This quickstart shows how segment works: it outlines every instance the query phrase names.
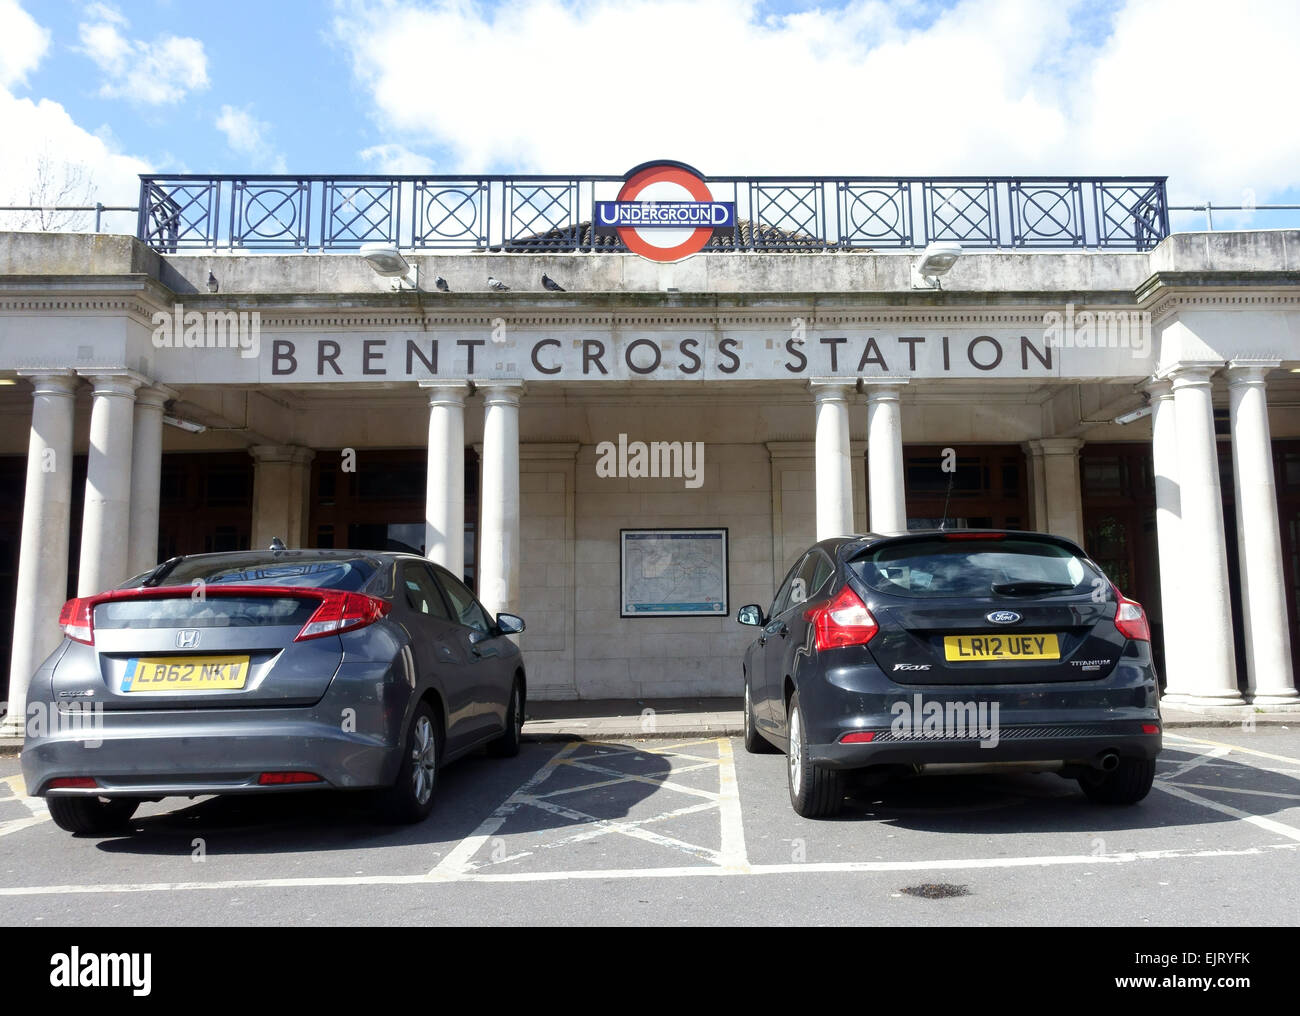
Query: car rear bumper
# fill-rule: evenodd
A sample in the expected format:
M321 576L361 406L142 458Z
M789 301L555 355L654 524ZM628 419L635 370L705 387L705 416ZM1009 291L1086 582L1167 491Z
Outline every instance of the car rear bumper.
M399 763L396 746L373 736L345 731L340 723L323 723L311 709L262 709L231 712L214 710L184 714L102 713L93 728L49 733L26 741L21 755L27 791L33 795L140 796L153 797L336 788L360 788L392 785ZM262 773L305 772L320 776L320 782L263 785L258 782ZM48 789L50 781L62 777L92 777L98 785L93 789Z
M1162 745L1156 674L1144 643L1102 679L1033 683L970 685L904 685L893 682L871 663L830 667L801 680L798 687L811 758L817 764L835 768L856 768L875 765L978 764L1037 761L1097 765L1106 754L1155 758ZM872 733L871 742L843 744L843 735ZM1153 724L1155 733L1142 732Z
M1113 753L1123 757L1155 758L1162 748L1162 734L1142 734L1140 724L1116 723L1110 732L1099 732L1094 724L1080 725L1073 730L1067 725L1002 730L998 739L891 738L867 743L846 743L810 744L808 750L813 763L831 768L862 768L878 765L907 765L966 764L974 766L997 763L1038 761L1097 767L1106 755Z

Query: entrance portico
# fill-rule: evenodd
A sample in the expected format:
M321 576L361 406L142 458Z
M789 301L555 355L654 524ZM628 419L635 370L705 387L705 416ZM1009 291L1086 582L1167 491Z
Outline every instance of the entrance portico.
M1300 303L1274 281L1249 289L1274 308L1264 316L1238 310L1239 291L1216 302L1178 273L1181 236L1151 254L1098 254L1106 269L1044 252L1032 300L1008 255L973 254L969 283L956 268L943 293L914 295L904 278L864 295L824 267L831 256L785 256L789 288L773 294L765 255L729 255L722 265L679 265L675 281L697 277L698 291L665 293L624 256L430 256L420 276L509 276L510 294L464 291L435 305L377 291L367 269L343 255L293 255L331 259L330 283L307 295L279 293L273 258L169 256L170 271L202 280L210 270L234 279L218 296L185 296L197 304L262 306L259 355L221 348L161 349L149 342L148 315L177 299L159 280L115 315L85 304L56 329L27 303L0 304L0 368L18 383L0 391L0 407L25 435L0 453L28 456L23 528L9 693L13 701L54 643L70 560L57 534L80 534L78 589L105 588L147 567L145 546L158 543L157 481L169 457L245 453L253 459L252 542L315 546L323 537L310 520L326 501L322 465L378 518L393 487L373 471L399 451L426 466L411 487L424 519L404 540L458 574L470 573L487 608L523 614L532 695L549 698L732 694L747 633L727 617L625 617L620 607L620 530L726 528L728 542L727 607L767 602L791 563L813 539L850 530L901 531L941 510L953 520L992 517L984 491L1024 499L1020 525L1088 541L1083 458L1094 443L1140 445L1154 469L1153 531L1127 537L1158 540L1160 568L1149 588L1126 588L1162 622L1168 698L1187 705L1286 705L1296 701L1292 655L1295 594L1282 549L1295 546L1275 472L1278 442L1300 437L1293 358L1278 355ZM1058 345L1044 337L1044 316L1084 292L1098 304L1150 316L1147 347ZM598 446L637 441L702 446L701 484L667 473L600 474ZM86 506L78 520L71 513L71 461L89 452ZM52 337L35 366L14 339L44 326ZM564 294L528 293L528 279L543 272L570 281ZM908 255L853 254L879 278ZM805 341L790 344L782 331L796 315L811 321ZM1229 493L1238 551L1230 556L1222 510ZM129 273L109 266L92 282L109 292ZM1226 493L1218 476L1221 441L1235 467ZM207 428L202 434L161 427L164 413ZM343 546L348 518L333 507L331 539ZM1151 417L1121 426L1114 419L1148 403ZM1247 621L1236 632L1231 619L1238 589ZM96 366L67 367L89 343ZM32 474L51 448L58 469ZM1240 312L1253 315L1243 330L1222 322ZM89 426L76 427L76 402L89 409ZM504 343L492 340L493 320L506 321ZM1006 451L997 467L979 448Z

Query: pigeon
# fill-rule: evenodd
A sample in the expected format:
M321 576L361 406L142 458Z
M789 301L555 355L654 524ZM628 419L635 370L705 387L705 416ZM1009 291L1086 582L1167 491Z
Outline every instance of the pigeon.
M214 274L210 271L209 271L206 285L209 292L214 293L218 292L219 288L219 284Z
M565 292L565 289L544 273L541 279L543 287L547 290L555 292Z
M435 279L435 285L438 290L442 292L449 292L449 286L445 278L438 276Z
M487 281L489 287L494 290L501 291L505 291L509 289L509 286L494 277L490 276Z

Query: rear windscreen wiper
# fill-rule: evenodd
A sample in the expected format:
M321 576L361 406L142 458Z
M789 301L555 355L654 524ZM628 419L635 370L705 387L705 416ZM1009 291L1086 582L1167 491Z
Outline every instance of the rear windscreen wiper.
M1038 593L1061 591L1067 591L1076 588L1075 584L1050 582L1038 580L1018 580L992 584L991 588L994 593L1005 595L1027 595Z

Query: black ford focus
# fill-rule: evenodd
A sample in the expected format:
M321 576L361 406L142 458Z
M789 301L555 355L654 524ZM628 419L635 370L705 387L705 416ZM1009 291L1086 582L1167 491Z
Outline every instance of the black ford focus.
M862 770L883 776L954 766L971 769L1009 767L1055 772L1077 781L1090 800L1123 805L1142 800L1152 785L1161 738L1157 680L1145 611L1122 594L1074 542L1052 535L1011 531L959 530L837 537L813 545L790 569L768 613L756 604L740 608L738 620L762 629L744 656L745 745L752 752L786 750L791 803L803 817L829 817L840 811L846 772Z

